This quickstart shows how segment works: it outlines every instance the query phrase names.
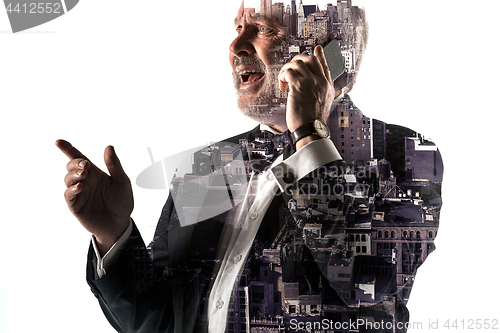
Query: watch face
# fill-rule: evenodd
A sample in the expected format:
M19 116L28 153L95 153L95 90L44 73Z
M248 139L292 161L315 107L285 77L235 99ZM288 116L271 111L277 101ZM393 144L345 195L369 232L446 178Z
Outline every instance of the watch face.
M314 127L318 135L324 138L328 138L330 136L330 132L329 129L326 124L325 125L322 121L316 120L314 122Z

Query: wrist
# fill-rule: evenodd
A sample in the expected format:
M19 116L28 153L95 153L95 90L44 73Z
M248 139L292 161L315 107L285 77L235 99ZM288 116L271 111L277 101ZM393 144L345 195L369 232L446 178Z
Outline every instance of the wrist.
M291 134L292 141L294 145L297 150L301 148L305 145L315 140L323 138L330 138L330 132L328 127L321 119L316 119L305 124L301 126L296 129Z
M119 223L120 227L113 231L109 231L109 233L101 234L93 234L97 247L103 257L120 238L127 229L128 225L130 222L130 218L129 218L126 225L126 223L120 224Z
M101 238L94 235L93 234L95 242L95 243L99 252L102 258L108 251L109 251L116 241L114 242L110 239L109 238L107 239Z

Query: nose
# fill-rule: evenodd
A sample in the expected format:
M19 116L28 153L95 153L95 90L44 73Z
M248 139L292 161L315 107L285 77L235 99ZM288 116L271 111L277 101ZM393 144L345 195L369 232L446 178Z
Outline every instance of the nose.
M256 51L253 42L254 42L254 38L249 27L243 27L239 34L233 41L230 46L230 53L235 57L241 57L247 55L253 55Z

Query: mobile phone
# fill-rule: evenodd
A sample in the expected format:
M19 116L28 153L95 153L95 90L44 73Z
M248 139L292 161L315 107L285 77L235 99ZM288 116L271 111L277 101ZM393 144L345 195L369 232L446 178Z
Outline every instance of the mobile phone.
M330 72L332 81L335 81L338 77L344 73L345 69L345 64L343 56L342 56L339 44L337 40L333 40L327 44L324 48L324 52L325 56Z

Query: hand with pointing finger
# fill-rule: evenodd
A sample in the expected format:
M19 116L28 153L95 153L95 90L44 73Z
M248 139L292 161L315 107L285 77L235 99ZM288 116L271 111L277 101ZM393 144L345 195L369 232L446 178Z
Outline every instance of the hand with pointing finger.
M283 66L278 77L281 91L289 90L288 94L286 120L288 129L293 132L298 128L307 123L316 119L319 119L326 123L330 110L331 104L337 94L330 76L330 73L322 47L318 45L314 50L314 55L305 55L301 54L296 56L288 63ZM297 149L314 139L313 137L308 140L300 140L297 145Z
M104 159L109 175L102 171L68 142L63 140L58 140L55 145L71 160L67 165L67 174L64 180L67 188L64 196L70 210L85 228L95 236L100 253L104 255L119 238L129 225L130 217L134 204L131 184L112 146L105 148Z

